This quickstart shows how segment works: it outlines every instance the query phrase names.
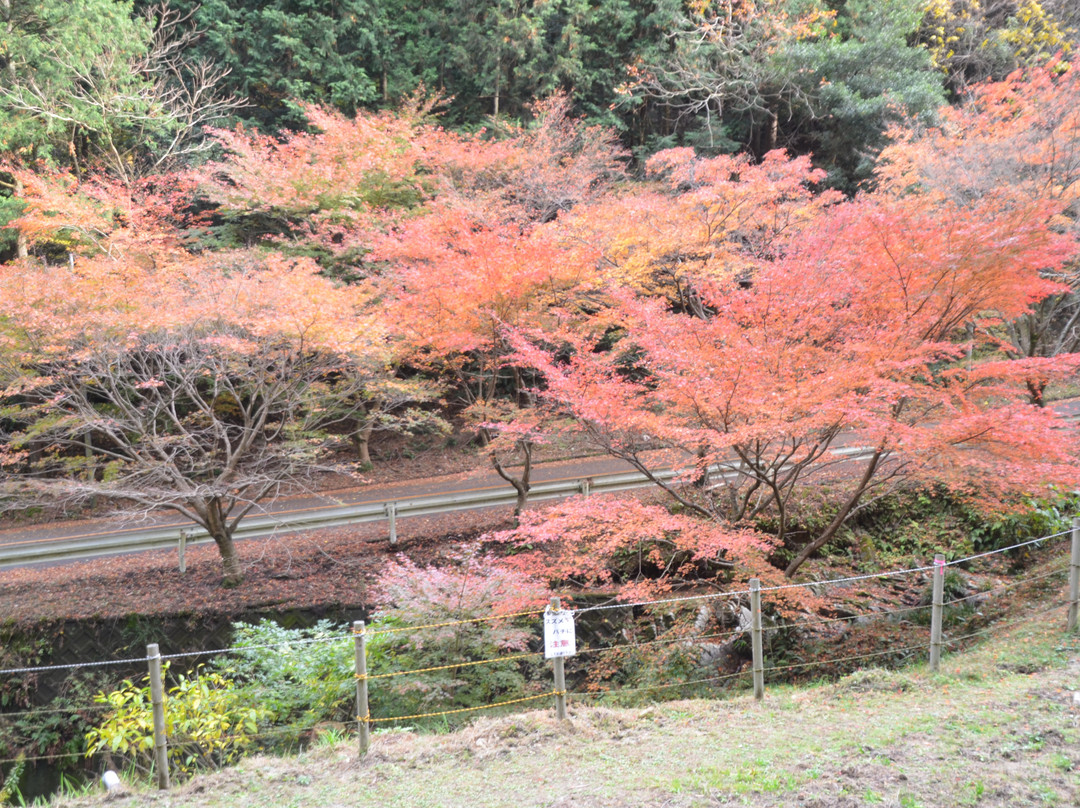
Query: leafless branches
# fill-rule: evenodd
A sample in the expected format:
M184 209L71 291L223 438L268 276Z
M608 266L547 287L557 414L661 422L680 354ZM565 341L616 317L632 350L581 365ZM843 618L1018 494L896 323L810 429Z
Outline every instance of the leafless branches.
M70 158L78 164L80 138L87 138L97 160L125 182L172 169L180 161L212 147L202 134L205 127L241 108L245 103L223 91L224 81L229 71L189 57L190 45L201 35L190 18L162 3L146 10L145 28L149 33L144 49L131 42L100 42L89 48L78 48L62 36L42 37L43 52L35 57L37 63L18 66L9 58L7 79L0 88L0 104L42 120L50 130L65 130Z
M178 512L206 529L221 550L227 581L241 575L232 542L233 530L261 499L304 485L328 440L324 430L331 420L355 417L347 403L362 398L343 358L308 349L300 340L258 337L237 328L202 323L167 332L117 338L86 347L67 360L39 369L44 377L14 398L22 428L6 442L16 448L34 448L22 469L6 486L9 496L30 503L46 495L71 504L103 496L130 517L143 517L163 509Z

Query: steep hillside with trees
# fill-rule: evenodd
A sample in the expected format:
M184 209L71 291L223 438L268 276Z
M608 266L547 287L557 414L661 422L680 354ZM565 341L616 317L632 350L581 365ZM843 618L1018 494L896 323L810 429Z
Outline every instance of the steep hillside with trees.
M216 537L228 584L238 581L230 533L259 498L304 485L315 468L356 469L343 441L368 465L373 435L465 426L527 505L532 448L563 434L646 469L645 452L671 449L685 474L663 488L678 528L658 508L627 519L639 536L649 517L721 585L748 573L738 547L792 576L866 508L895 490L929 486L992 514L1076 484L1076 430L1042 406L1047 391L1072 381L1076 365L1076 70L1066 9L1024 0L979 17L988 34L964 65L955 61L965 9L944 4L666 2L508 3L412 7L315 2L149 6L88 0L30 6L12 1L1 8L7 22L0 104L10 254L0 269L0 448L7 507L94 499L127 511L180 510ZM807 490L832 497L822 525L791 528ZM580 504L562 517L586 537L601 505ZM668 560L652 571L662 586L675 585ZM520 474L506 471L516 453L526 462ZM843 445L855 454L845 465L832 450ZM513 542L532 543L528 519Z

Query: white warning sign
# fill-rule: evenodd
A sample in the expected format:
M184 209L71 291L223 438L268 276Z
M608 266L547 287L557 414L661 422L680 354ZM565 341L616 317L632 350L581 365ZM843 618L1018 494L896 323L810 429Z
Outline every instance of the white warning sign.
M572 612L567 610L552 610L549 606L544 615L544 634L545 658L551 658L572 656L576 654L576 638L574 621Z

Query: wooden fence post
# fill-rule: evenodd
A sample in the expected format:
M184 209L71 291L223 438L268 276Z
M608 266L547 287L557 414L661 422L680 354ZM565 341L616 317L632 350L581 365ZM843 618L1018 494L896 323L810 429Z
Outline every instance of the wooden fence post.
M154 756L158 789L164 790L169 788L169 774L164 709L164 693L162 681L162 673L161 658L158 644L154 643L147 646L147 654L149 666L153 719L154 747Z
M945 568L945 559L943 555L937 554L934 559L934 567L932 575L932 613L931 618L930 667L931 672L937 672L939 668L942 644L942 626Z
M764 695L764 680L763 676L764 668L763 652L760 580L755 577L749 580L750 593L752 649L753 659L752 663L754 696L755 700L762 700Z
M1071 558L1069 576L1069 605L1067 629L1070 633L1077 629L1078 617L1078 611L1080 611L1080 517L1074 517L1072 521L1071 542Z
M564 657L556 657L552 659L553 665L555 693L556 712L558 720L566 720L566 691L564 665ZM550 601L551 610L556 612L561 610L561 600L557 597L552 597Z
M355 650L356 696L359 748L360 757L364 757L369 749L370 741L370 720L366 652L366 631L365 622L361 620L353 623Z

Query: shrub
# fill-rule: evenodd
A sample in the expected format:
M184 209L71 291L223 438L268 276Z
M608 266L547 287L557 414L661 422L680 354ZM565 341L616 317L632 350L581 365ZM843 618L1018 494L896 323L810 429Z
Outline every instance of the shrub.
M541 608L545 602L546 588L521 573L505 569L472 547L451 555L446 567L420 567L404 557L388 563L375 596L378 609L369 628L367 655L369 675L380 677L370 683L370 700L373 716L386 717L485 705L492 701L527 693L529 668L517 659L500 659L526 652L541 622L537 619L528 627L515 623L513 613ZM261 720L276 727L276 735L286 742L297 742L319 722L354 721L355 674L354 643L349 627L322 620L311 629L285 629L266 619L255 625L235 624L235 656L225 663L245 703L261 705ZM440 669L399 676L394 674L429 668ZM454 665L473 661L485 661L483 665ZM498 618L472 623L477 618Z
M354 645L348 628L324 619L311 628L286 629L268 619L254 625L234 623L234 646L237 654L225 664L238 683L239 691L248 703L260 705L264 722L281 727L292 727L293 732L279 732L278 737L285 742L295 741L307 730L321 722L354 719L355 678L354 673Z
M515 613L541 609L546 601L547 587L522 573L504 568L495 559L481 554L476 547L465 547L451 557L452 566L422 568L403 557L387 565L380 584L368 666L373 675L432 668L424 673L378 679L371 689L372 715L393 716L480 706L529 693L530 665L541 662L539 655L528 660L511 659L527 652L541 625L537 616L526 626L515 621ZM475 666L456 663L484 662Z
M1049 496L1025 498L1012 510L1002 514L983 516L971 533L975 550L982 552L997 549L1041 537L1062 533L1070 528L1072 516L1080 510L1080 492L1056 492Z
M200 667L193 675L178 675L176 685L168 690L164 701L165 721L170 768L173 773L189 774L196 769L222 767L234 762L247 749L253 746L258 722L258 710L244 702L231 680L219 672L203 672ZM101 726L87 732L87 756L99 753L114 753L127 764L149 773L153 768L153 719L151 690L146 676L141 687L127 680L115 691L95 695L95 701L112 707Z

